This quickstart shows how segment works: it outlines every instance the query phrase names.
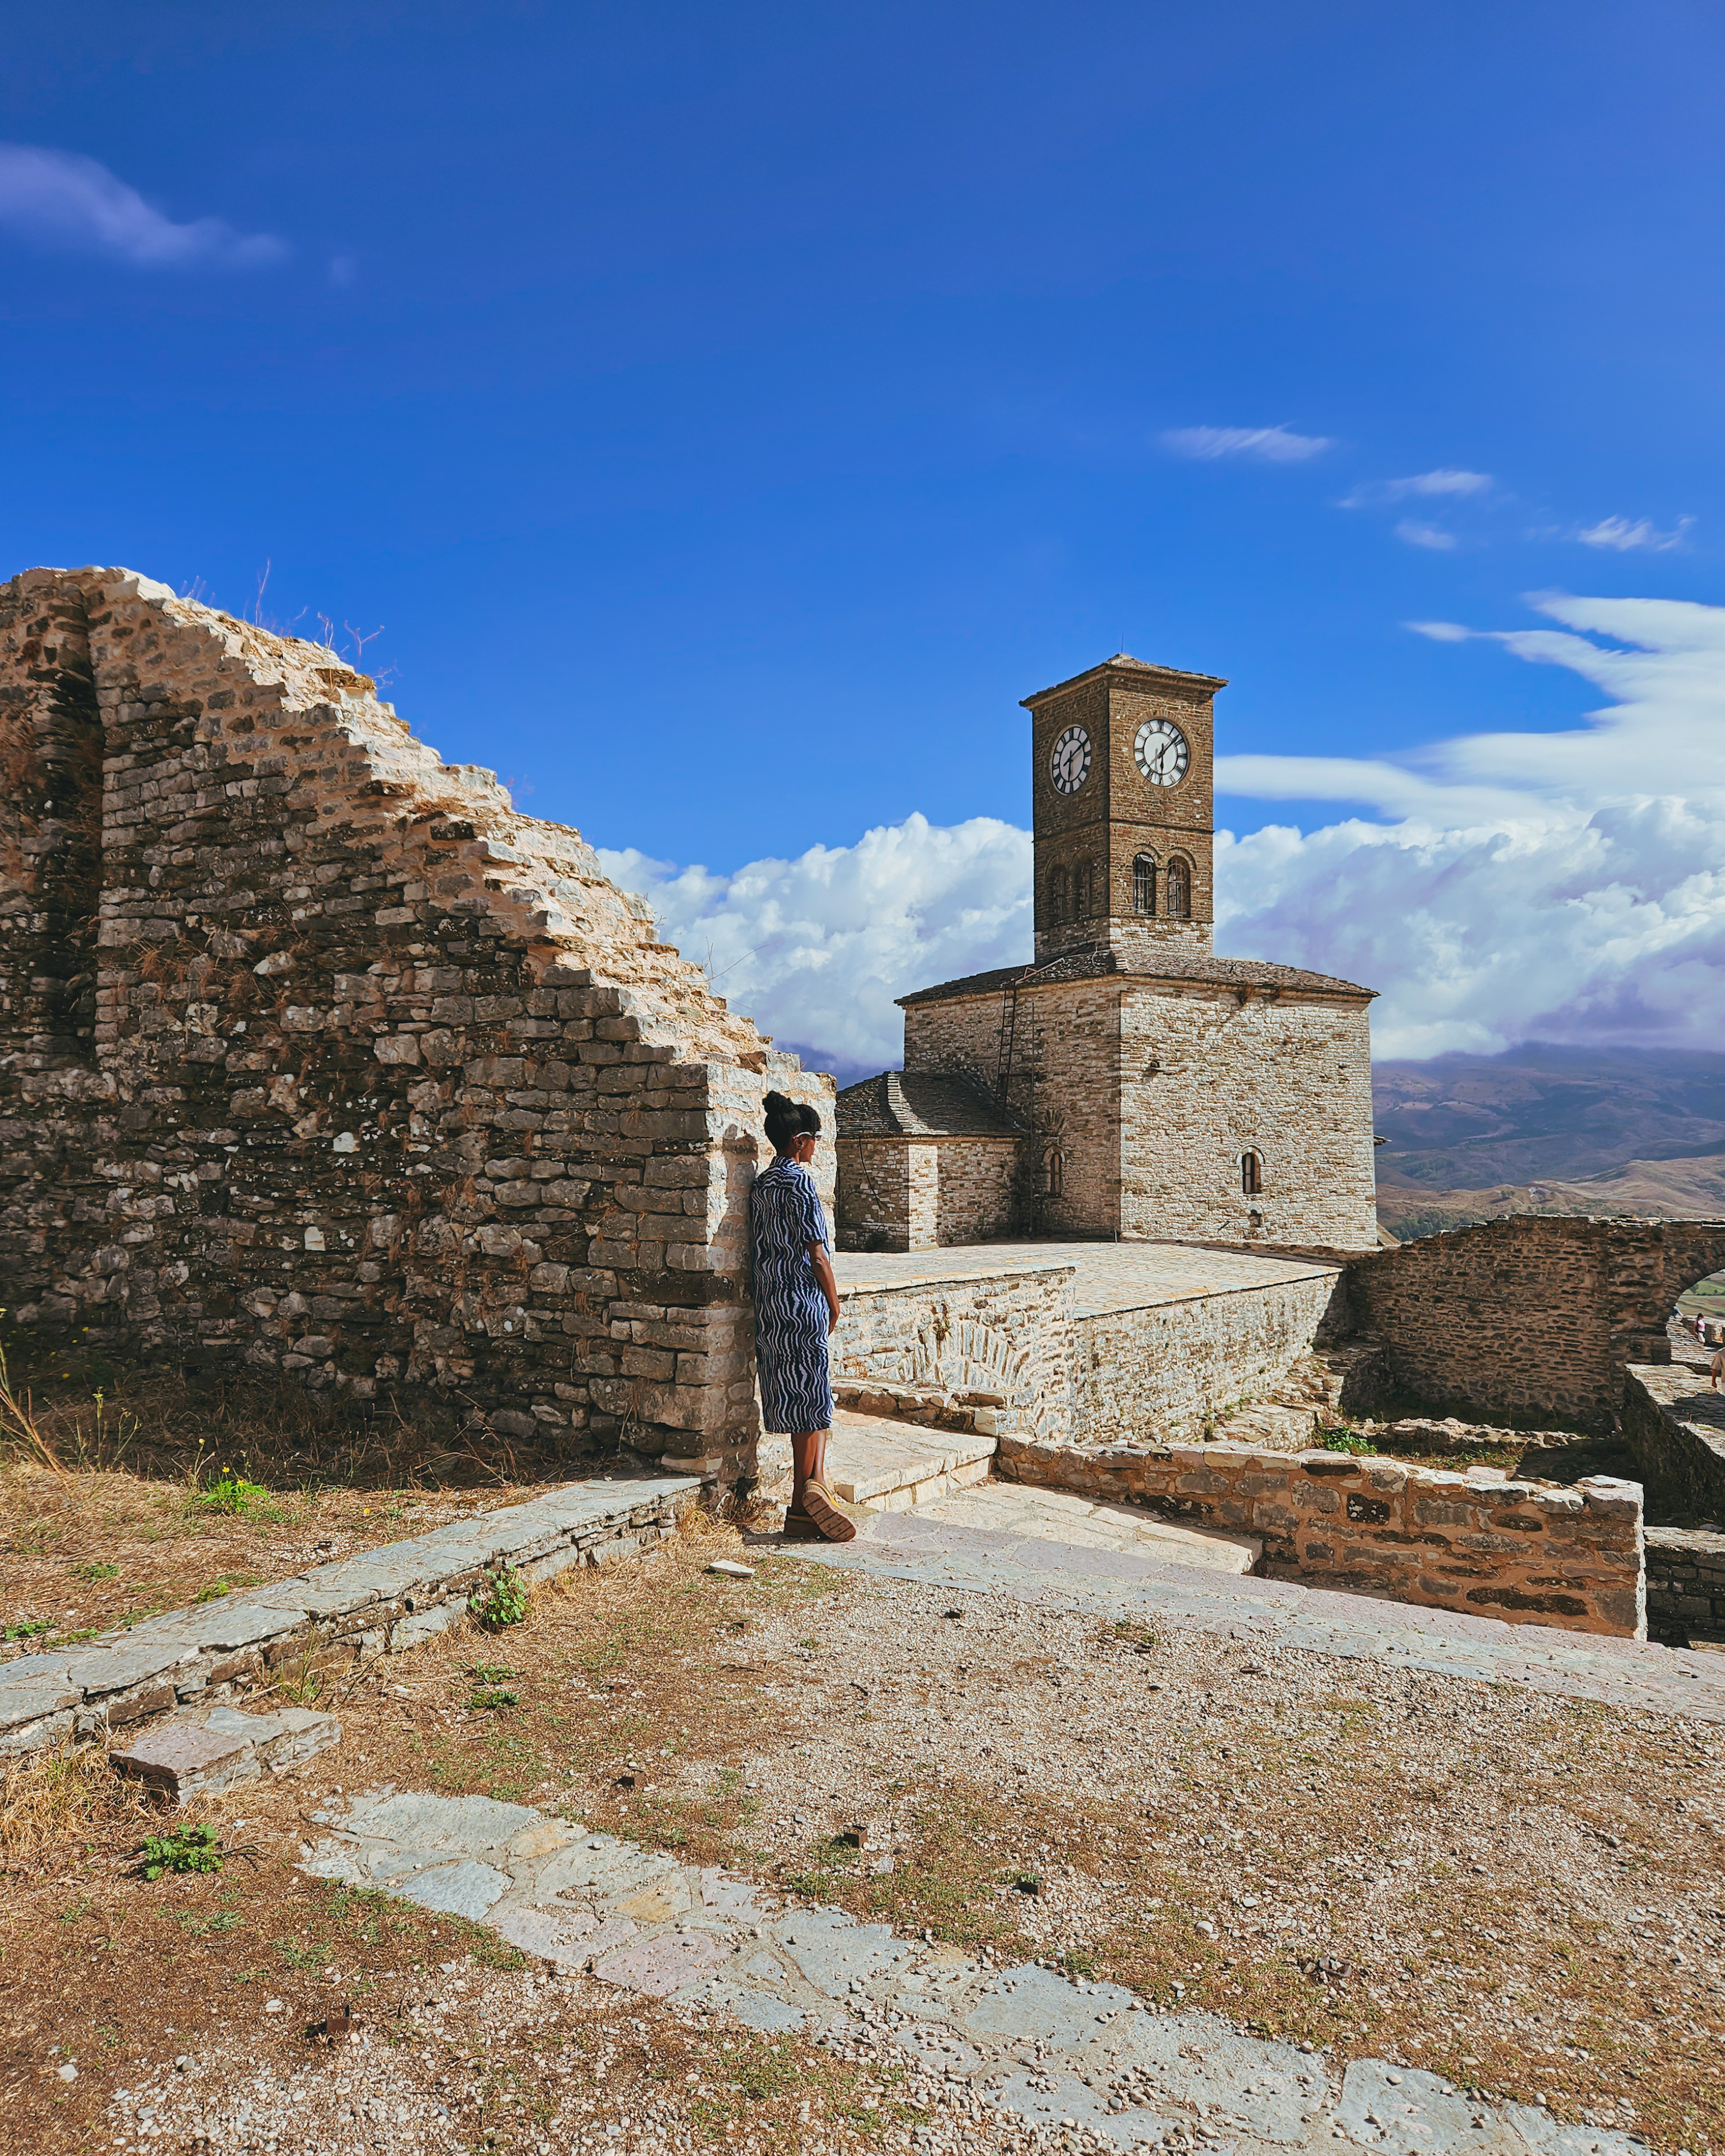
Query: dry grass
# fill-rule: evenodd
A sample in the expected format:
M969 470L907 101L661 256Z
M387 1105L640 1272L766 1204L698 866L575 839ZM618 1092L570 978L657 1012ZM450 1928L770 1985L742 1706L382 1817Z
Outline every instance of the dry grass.
M1349 2056L1397 2057L1508 2097L1547 2097L1558 2117L1630 2122L1659 2149L1707 2150L1721 2140L1718 1839L1725 1791L1711 1738L1677 1720L1290 1651L1266 1671L1226 1638L1102 1626L1078 1614L972 1601L954 1625L942 1590L860 1579L788 1558L761 1558L752 1584L723 1582L703 1566L736 1540L711 1522L645 1560L563 1575L505 1633L452 1633L324 1695L342 1716L345 1742L295 1784L244 1789L213 1810L263 1852L259 1873L151 1892L122 1877L139 1828L74 1784L32 1799L59 1827L29 1841L0 1938L15 2027L31 2025L46 1998L82 2061L115 2062L254 2045L256 1984L275 1984L301 2025L320 2010L322 1958L365 1984L380 2015L439 1955L508 1951L404 1906L316 1887L292 1871L309 1815L341 1792L384 1784L531 1803L705 1862L717 1861L1001 1961L1035 1958ZM627 2102L661 2101L650 2061L692 2038L640 2002L593 2009ZM510 2035L495 2044L531 2118L563 2087L552 2054ZM762 2148L798 2145L789 2100L756 2097L711 2117ZM172 1989L174 2035L116 1975L110 1937ZM885 1876L864 1872L837 1831L860 1814L886 1825L896 1864ZM437 2051L444 2086L494 2106L506 2086L474 2047L466 2064ZM817 2073L796 2046L753 2041L759 2075ZM65 2107L41 2097L39 2060L31 2117L94 2119L95 2075ZM867 2102L833 2086L828 2124L865 2136ZM178 1912L238 1917L244 1932L176 1938ZM480 1706L479 1667L506 1671L516 1707ZM1137 1720L1135 1766L1114 1748Z

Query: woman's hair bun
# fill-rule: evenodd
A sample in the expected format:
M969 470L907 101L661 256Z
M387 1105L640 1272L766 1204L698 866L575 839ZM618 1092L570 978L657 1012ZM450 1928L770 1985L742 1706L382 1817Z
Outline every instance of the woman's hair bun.
M781 1152L795 1137L806 1134L819 1135L822 1127L820 1116L810 1104L796 1102L780 1091L768 1091L762 1102L766 1132L769 1139Z

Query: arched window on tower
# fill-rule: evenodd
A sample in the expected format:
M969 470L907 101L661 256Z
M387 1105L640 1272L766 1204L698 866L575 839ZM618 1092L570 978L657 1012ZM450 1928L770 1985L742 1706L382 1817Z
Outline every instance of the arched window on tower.
M1139 914L1153 916L1156 911L1156 888L1157 865L1153 856L1147 853L1141 853L1135 857L1132 866L1133 910Z
M1049 908L1051 922L1057 923L1063 921L1066 916L1068 880L1066 871L1062 868L1056 868L1050 874L1049 883Z
M1189 919L1191 910L1191 870L1189 864L1177 857L1170 860L1165 872L1164 886L1167 916L1173 919Z
M1240 1159L1242 1194L1250 1197L1262 1194L1262 1157L1254 1150L1244 1152Z
M1063 1194L1063 1156L1058 1149L1053 1149L1048 1153L1046 1160L1046 1195L1051 1199L1059 1199Z

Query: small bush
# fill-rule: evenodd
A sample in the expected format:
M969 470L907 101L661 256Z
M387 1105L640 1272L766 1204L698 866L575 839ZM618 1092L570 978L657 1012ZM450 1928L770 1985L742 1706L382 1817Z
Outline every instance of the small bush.
M1329 1451L1355 1455L1373 1455L1377 1449L1373 1444L1348 1424L1319 1426L1315 1433L1320 1447Z
M164 1835L147 1837L140 1851L145 1878L154 1881L165 1874L219 1873L225 1861L218 1830L208 1823L180 1825Z
M522 1621L527 1611L528 1586L521 1573L505 1564L475 1585L468 1597L468 1612L485 1630L496 1631Z

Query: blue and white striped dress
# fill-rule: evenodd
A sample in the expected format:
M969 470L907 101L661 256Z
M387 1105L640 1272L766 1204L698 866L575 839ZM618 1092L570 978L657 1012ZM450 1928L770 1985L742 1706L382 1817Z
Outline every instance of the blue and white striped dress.
M808 1256L810 1245L827 1245L827 1220L813 1178L805 1168L782 1154L756 1180L750 1197L757 1368L764 1426L768 1432L797 1434L824 1430L831 1425L834 1409L829 1363L829 1308Z

